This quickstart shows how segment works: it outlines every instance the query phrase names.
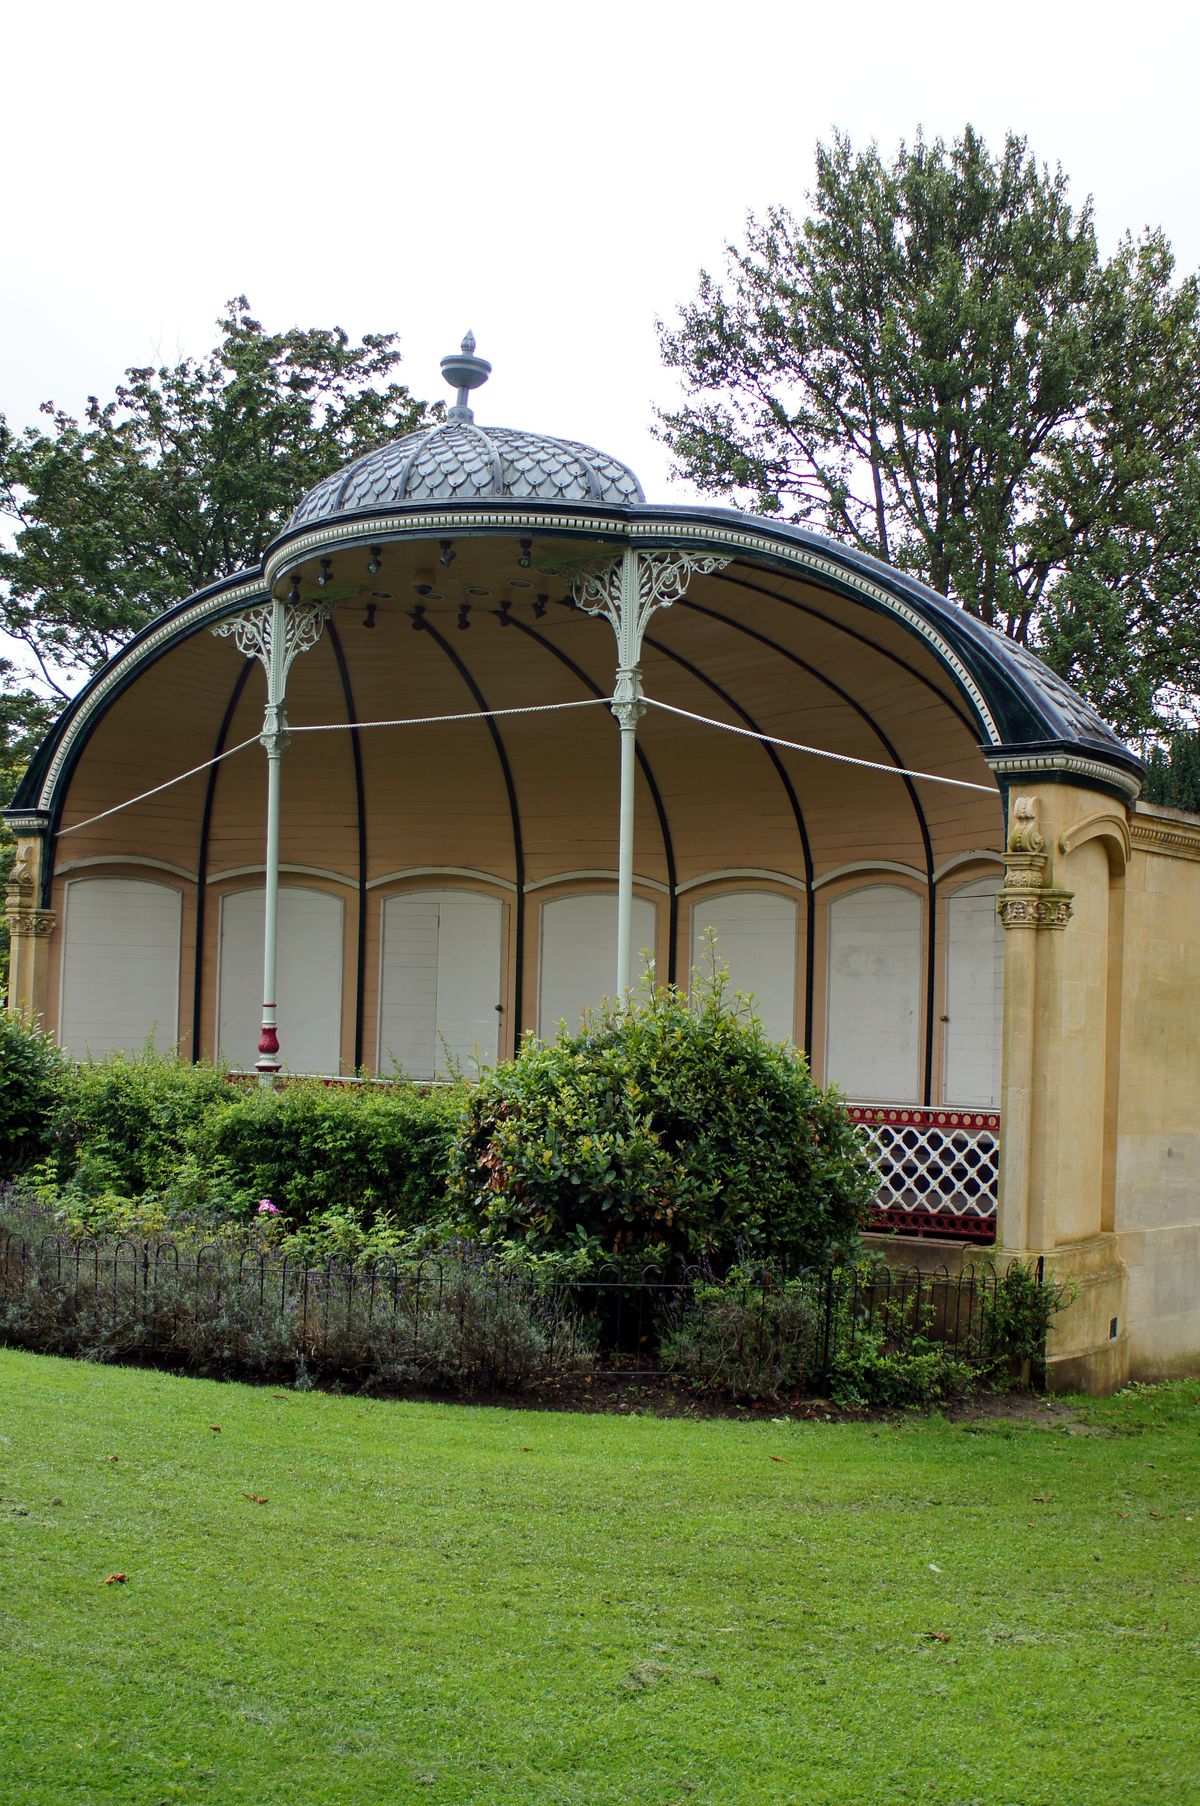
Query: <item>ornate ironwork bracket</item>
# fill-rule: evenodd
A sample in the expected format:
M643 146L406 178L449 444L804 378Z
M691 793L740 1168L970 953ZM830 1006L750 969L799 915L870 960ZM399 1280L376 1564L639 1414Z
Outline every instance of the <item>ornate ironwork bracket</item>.
M290 742L284 706L287 676L295 657L312 649L319 642L333 605L325 602L304 601L294 598L285 603L272 599L210 628L215 637L233 637L237 648L248 658L258 658L267 676L268 694L261 742L270 754L279 755Z
M671 550L643 551L626 550L621 559L601 573L577 575L572 584L572 598L581 611L608 619L617 640L618 662L612 710L622 727L634 725L644 712L640 666L640 656L644 634L652 615L659 609L668 607L685 594L693 575L708 574L725 568L731 561L730 557Z
M1047 883L1048 859L1038 823L1038 798L1018 796L1013 802L1007 848L1002 860L1006 869L1005 881L997 900L997 913L1004 928L1064 929L1072 915L1073 893Z
M732 561L730 557L671 550L639 551L626 547L619 560L603 572L576 575L572 585L573 599L584 612L607 619L617 639L618 659L611 709L620 727L620 792L618 851L616 996L625 997L630 983L632 922L635 742L637 723L645 711L640 656L645 628L656 609L668 607L685 593L693 575L721 570Z
M257 657L263 665L270 682L274 670L284 682L295 657L317 645L333 606L323 602L290 600L282 605L283 633L281 645L277 648L275 630L277 603L268 601L219 623L210 629L215 637L233 637L237 647L247 658Z

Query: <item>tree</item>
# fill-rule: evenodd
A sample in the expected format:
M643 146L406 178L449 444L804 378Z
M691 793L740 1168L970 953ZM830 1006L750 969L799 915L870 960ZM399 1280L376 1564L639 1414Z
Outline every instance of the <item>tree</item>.
M55 712L52 704L35 696L20 684L11 661L0 657L0 806L8 803L27 764ZM15 859L15 842L6 829L0 826L0 998L6 992L9 957L9 930L3 913L5 888Z
M47 402L48 428L11 431L0 416L0 512L16 528L14 543L0 551L0 626L28 649L47 688L65 697L64 672L93 667L156 612L212 581L254 562L308 487L361 452L424 424L435 412L391 378L398 363L395 334L367 334L357 345L339 328L267 332L239 296L219 322L221 341L208 355L163 368L131 368L110 402L90 398L82 422Z
M681 374L686 400L678 410L660 412L660 431L681 473L701 488L820 529L909 571L1036 652L1087 692L1115 725L1134 733L1200 689L1200 646L1188 607L1200 577L1200 281L1175 282L1172 252L1160 233L1124 240L1107 264L1098 255L1089 203L1073 208L1063 173L1039 166L1013 134L995 158L970 127L951 145L918 137L886 165L875 147L857 154L843 135L819 147L811 214L800 223L782 206L748 220L745 246L729 245L726 283L702 271L697 296L660 335L665 362Z
M1200 729L1183 727L1176 730L1165 744L1159 743L1151 747L1146 757L1146 775L1142 795L1147 802L1200 813Z

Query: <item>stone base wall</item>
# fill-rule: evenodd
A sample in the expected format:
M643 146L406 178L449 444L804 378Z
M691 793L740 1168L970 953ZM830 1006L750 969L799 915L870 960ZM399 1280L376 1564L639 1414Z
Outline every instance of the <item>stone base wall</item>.
M1131 814L1132 853L1126 880L1126 911L1113 1225L1128 1278L1129 1372L1137 1380L1200 1373L1200 881L1200 816L1139 803Z

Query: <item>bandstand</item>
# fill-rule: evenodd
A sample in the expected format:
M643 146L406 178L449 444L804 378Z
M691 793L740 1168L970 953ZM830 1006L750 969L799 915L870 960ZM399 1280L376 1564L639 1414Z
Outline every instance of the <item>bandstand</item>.
M651 505L626 465L583 444L476 423L471 401L490 369L469 340L442 365L457 394L445 421L364 456L308 493L261 561L168 610L132 640L62 713L5 816L20 844L8 905L13 951L9 1006L36 1011L77 1054L155 1044L246 1068L437 1078L451 1063L493 1060L637 978L642 961L684 985L711 935L736 987L753 993L768 1031L808 1050L817 1077L837 1082L880 1155L879 1226L904 1236L906 1257L951 1262L982 1243L1044 1259L1079 1285L1050 1353L1057 1381L1099 1387L1200 1362L1199 1057L1184 1028L1200 970L1200 820L1137 804L1140 764L1088 705L1027 652L903 574L805 530L718 508Z

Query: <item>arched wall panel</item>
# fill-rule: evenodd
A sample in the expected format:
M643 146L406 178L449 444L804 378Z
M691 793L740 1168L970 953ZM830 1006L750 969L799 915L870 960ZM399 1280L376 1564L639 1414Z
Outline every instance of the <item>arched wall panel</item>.
M412 1079L446 1077L451 1063L462 1064L469 1073L477 1060L486 1064L496 1060L499 1044L502 962L503 904L496 898L465 890L441 889L406 892L388 897L383 906L380 991L379 1069L386 1072L395 1062Z
M754 996L756 1010L768 1035L775 1040L794 1039L796 1031L796 960L798 912L795 900L776 892L746 890L716 895L693 904L691 954L692 967L703 975L708 957L707 934L714 931L716 958L728 968L731 989Z
M872 885L846 892L830 903L828 915L828 978L825 1077L841 1086L850 1098L867 1101L916 1102L919 1094L920 1027L922 1018L922 899L913 891L894 885Z
M959 887L946 900L946 972L943 1101L949 1104L997 1106L1000 1101L1000 1071L1004 970L1004 931L995 909L1001 879L990 876Z
M285 1066L293 1071L337 1074L341 1065L344 911L342 899L320 890L282 884L279 893L277 976L280 1047ZM264 889L258 887L226 893L220 907L217 1029L218 1055L241 1069L254 1067L261 1021L264 911Z
M542 905L541 917L538 1031L543 1039L553 1038L561 1019L571 1030L577 1029L583 1010L612 995L615 987L617 898L610 893L591 893L553 899ZM652 902L636 896L633 901L633 940L638 954L647 947L653 956L656 946L657 912Z
M114 1050L136 1053L150 1038L160 1051L174 1048L178 1034L182 895L178 888L131 878L97 877L67 881L65 894L59 1039L62 1045L78 1055L101 1056Z

